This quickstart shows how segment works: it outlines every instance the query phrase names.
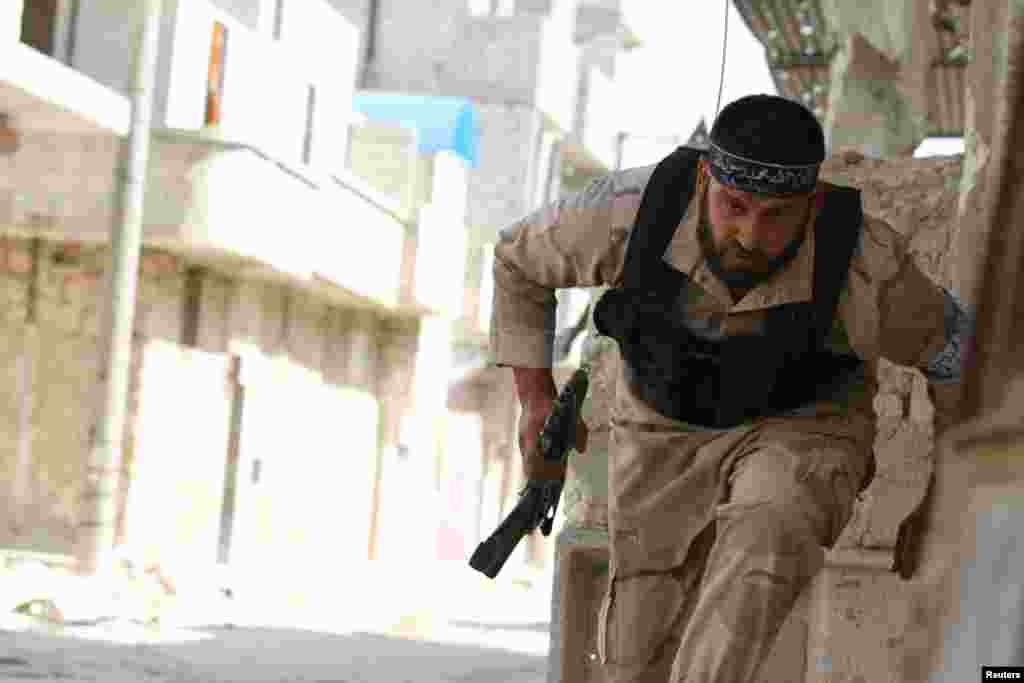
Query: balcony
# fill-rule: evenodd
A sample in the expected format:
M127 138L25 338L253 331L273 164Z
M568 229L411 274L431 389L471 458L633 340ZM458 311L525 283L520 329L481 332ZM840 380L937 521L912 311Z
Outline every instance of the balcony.
M130 106L127 98L20 41L18 28L20 24L20 2L0 2L0 28L5 31L0 38L0 112L8 114L12 126L20 131L62 132L81 134L126 134L129 126Z
M249 30L208 3L192 0L176 3L172 28L165 31L162 41L167 79L162 90L166 98L162 123L165 127L189 130L214 129L222 137L261 148L286 161L308 164L334 170L343 168L358 50L358 31L323 2L284 5L306 9L307 15L284 14L280 41ZM223 36L221 48L222 68L221 81L211 83L211 41L219 34Z
M256 30L206 0L164 0L160 33L158 66L154 96L154 127L215 132L224 139L257 147L291 163L313 164L330 170L343 168L350 103L356 72L359 31L322 0L284 3L275 36ZM140 15L106 3L81 3L71 28L75 46L71 67L124 96L130 87ZM70 24L70 19L57 17L54 21Z
M222 141L196 132L163 130L153 134L147 173L143 239L146 245L180 253L195 261L220 266L247 276L290 281L346 303L414 314L416 309L403 304L401 273L403 247L409 235L407 220L396 205L346 174L317 173L305 166L288 165L255 148ZM98 243L106 242L113 222L119 137L90 134L24 133L22 147L10 160L8 174L0 188L0 232L16 236Z
M145 243L266 278L290 280L339 300L413 314L422 308L402 295L402 252L409 239L408 218L399 207L344 172L349 103L329 127L309 126L286 96L281 72L299 72L315 55L262 36L201 1L167 2L162 26L157 97L157 124L150 148L143 235ZM117 35L125 26L100 15L102 3L86 3L79 16L75 66L87 71L82 73L22 43L14 33L0 47L0 96L20 137L20 149L8 158L8 172L0 185L0 233L87 242L107 242L113 220L118 152L128 128L130 106L125 96L131 40L98 32L100 25ZM218 126L206 126L205 92L209 37L218 22L227 29L222 116ZM325 66L316 72L311 66L309 83L325 84L324 96L316 99L318 117L333 118L350 89L340 77L328 82ZM355 41L342 30L331 47L352 56L353 76ZM281 34L296 36L297 19ZM18 26L21 14L6 17ZM194 39L207 46L193 51Z

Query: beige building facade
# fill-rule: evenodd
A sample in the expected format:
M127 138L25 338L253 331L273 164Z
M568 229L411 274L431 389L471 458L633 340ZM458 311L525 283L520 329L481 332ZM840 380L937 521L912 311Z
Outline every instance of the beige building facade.
M118 549L139 563L193 571L224 563L235 570L263 575L287 564L305 589L335 578L347 564L377 557L388 522L390 455L407 442L428 451L440 443L445 394L430 390L430 371L447 363L447 310L461 283L436 250L418 246L417 223L431 213L373 187L350 169L351 101L360 46L360 32L326 2L168 2L163 3L133 347L133 365L116 524ZM47 3L4 3L0 24L9 29L0 42L0 99L8 144L0 158L0 283L5 321L0 364L7 379L0 400L0 469L3 473L1 548L74 556L88 431L95 420L98 345L103 317L104 278L118 182L117 159L129 126L128 90L142 3ZM438 174L432 197L458 193L458 171ZM330 44L336 53L327 67L315 44Z

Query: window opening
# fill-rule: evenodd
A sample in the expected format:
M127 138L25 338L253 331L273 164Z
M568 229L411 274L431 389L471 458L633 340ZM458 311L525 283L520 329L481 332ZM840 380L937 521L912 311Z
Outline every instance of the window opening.
M58 11L58 0L30 0L25 3L22 11L20 41L25 44L48 56L54 57L56 24Z
M275 0L273 35L274 39L281 40L283 28L284 4L284 0Z
M226 27L221 22L215 22L213 26L208 71L206 104L204 122L208 126L218 126L222 120L223 98L225 65L228 34Z

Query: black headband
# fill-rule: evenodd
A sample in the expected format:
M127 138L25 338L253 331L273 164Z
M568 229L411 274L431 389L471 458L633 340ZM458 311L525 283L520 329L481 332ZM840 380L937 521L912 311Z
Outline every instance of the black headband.
M733 154L722 149L712 141L708 144L706 157L711 174L720 182L743 192L779 196L787 196L812 192L816 186L820 167L820 163L800 165L784 165L762 162Z

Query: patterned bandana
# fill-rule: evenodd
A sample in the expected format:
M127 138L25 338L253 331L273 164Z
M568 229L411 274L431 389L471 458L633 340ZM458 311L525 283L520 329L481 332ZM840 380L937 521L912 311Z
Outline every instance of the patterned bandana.
M758 161L733 154L722 149L712 141L708 143L706 155L711 174L720 182L741 191L757 194L780 196L787 196L812 192L816 186L820 164L794 165L782 165Z

